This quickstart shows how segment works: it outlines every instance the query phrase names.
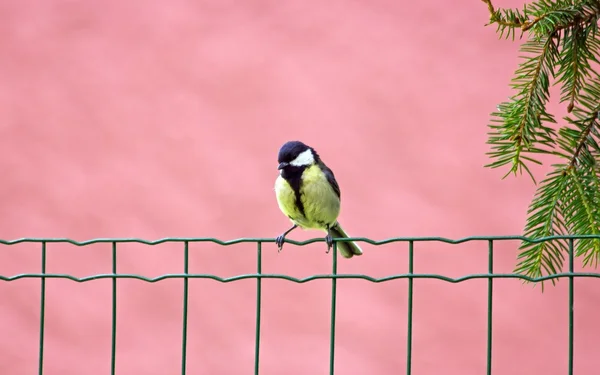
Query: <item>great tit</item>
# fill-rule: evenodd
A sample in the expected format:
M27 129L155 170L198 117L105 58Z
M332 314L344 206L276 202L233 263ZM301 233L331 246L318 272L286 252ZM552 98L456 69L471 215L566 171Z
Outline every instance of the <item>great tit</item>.
M299 141L288 141L280 148L278 156L278 169L280 173L275 182L275 190L279 208L293 223L292 227L276 238L279 253L284 245L285 236L298 227L305 229L318 229L326 232L327 254L333 245L333 238L345 238L349 237L337 221L340 210L340 189L331 169L326 166L314 149ZM362 250L358 245L352 242L338 242L337 247L343 257L350 258L356 255L362 255Z

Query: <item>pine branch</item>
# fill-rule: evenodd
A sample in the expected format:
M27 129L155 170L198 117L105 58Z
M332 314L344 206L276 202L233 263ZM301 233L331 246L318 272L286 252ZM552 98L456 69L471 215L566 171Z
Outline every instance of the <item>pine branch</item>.
M536 192L535 197L528 210L528 217L525 228L525 236L533 238L540 238L554 235L563 231L566 227L562 217L562 208L561 203L569 178L564 174L567 164L559 164L554 166L555 170L541 183ZM562 267L567 247L565 241L545 241L537 243L523 242L520 248L521 252L518 256L519 262L515 271L531 277L541 277L544 271L549 274L554 274ZM552 279L553 285L556 280Z
M599 75L591 68L590 62L599 63L597 56L600 49L600 43L595 37L595 30L598 24L584 26L577 23L572 29L564 30L563 43L563 49L558 63L559 67L557 84L562 82L561 97L561 102L568 101L567 111L570 113L577 102L581 88L584 86L585 80Z
M561 141L562 148L574 150L566 172L571 177L570 190L572 197L565 205L565 215L568 219L568 228L571 234L600 234L600 168L599 164L600 148L598 141L600 137L600 81L596 78L582 90L581 99L582 107L576 107L573 112L574 118L568 117L564 118L573 128L563 128L559 133L565 141ZM600 259L600 241L596 239L581 239L576 244L576 256L583 257L583 264L597 266Z
M481 0L487 4L490 15L490 24L493 23L497 24L497 32L500 33L500 37L506 36L507 39L510 35L514 40L515 29L522 28L523 24L527 21L527 17L518 10L516 9L507 9L495 10L491 0Z
M600 146L597 139L600 139L600 130L598 122L600 118L600 77L597 76L582 88L580 96L580 105L574 107L573 116L568 116L564 118L572 127L563 127L559 132L559 138L558 143L560 148L571 154L567 172L578 167L586 165L591 168L595 167L600 153Z
M600 215L598 183L598 178L596 172L590 173L582 168L573 168L569 170L570 184L572 187L565 194L571 198L564 204L564 212L567 226L573 234L600 234ZM597 265L600 255L600 241L596 239L581 239L576 242L575 255L584 259L584 265Z
M561 128L558 135L557 144L561 151L553 153L564 159L565 163L554 165L554 169L541 184L529 208L525 231L527 237L538 238L565 233L578 234L600 234L600 171L598 160L600 149L598 142L600 134L600 80L594 80L583 88L581 96L582 107L574 107L573 116L564 118L572 126ZM519 262L515 271L534 277L538 277L545 273L554 275L562 268L567 248L565 241L535 243L523 242L520 247ZM585 265L596 265L600 260L600 241L596 239L583 239L576 242L575 255L583 257Z
M542 0L524 6L523 11L515 9L504 9L496 10L491 1L492 0L481 0L488 6L488 10L490 14L490 23L496 23L502 36L505 29L509 28L514 36L514 29L518 28L522 31L532 31L539 35L552 35L564 29L570 28L580 24L587 24L596 23L600 15L600 3L596 0L581 0L576 4L571 0L558 0L556 1Z
M597 33L600 16L600 0L538 0L523 7L523 11L495 9L490 0L482 0L487 4L491 23L497 23L499 36L514 35L516 30L527 32L528 38L520 50L525 53L510 85L518 92L507 102L501 103L492 115L488 142L493 149L488 154L493 161L486 166L495 168L511 164L508 174L526 171L533 178L527 166L528 162L540 163L530 155L545 153L561 159L541 183L530 205L525 230L525 237L537 238L567 233L576 234L600 234L600 77L591 64L599 64L600 44ZM516 271L533 277L557 273L563 266L565 255L568 251L566 241L548 241L539 243L522 242ZM554 117L545 109L549 98L550 78L556 78L555 84L561 85L560 103L566 103L569 116L565 117L566 124L557 132L545 123L555 123ZM575 243L575 255L583 258L585 265L597 265L600 260L600 239L582 239Z
M559 0L554 2L547 0L540 0L537 2L531 3L527 9L527 14L535 17L531 20L527 19L522 28L523 32L530 30L539 35L544 35L553 34L565 29L581 26L585 24L596 23L600 14L600 3L596 0L581 0L576 3L571 0Z
M586 147L588 144L588 138L593 128L597 126L596 120L598 117L598 112L594 112L592 117L586 120L587 124L583 124L583 128L581 132L574 131L570 132L567 131L568 128L560 129L565 131L559 133L564 134L570 133L572 135L565 135L562 137L569 138L573 138L573 134L577 135L576 146L568 166L564 173L567 173L576 168L580 163L578 163L582 155L583 151L589 152ZM591 158L587 158L588 162L592 164L591 166L595 166L595 160L592 156ZM571 122L575 124L579 124L576 120Z
M529 54L515 73L512 87L520 91L508 101L500 104L497 112L492 113L492 122L497 125L489 125L492 130L489 134L488 143L492 145L492 151L487 154L493 159L497 159L486 166L496 168L509 164L513 165L507 174L525 171L535 180L524 161L538 163L540 162L524 153L545 153L554 146L555 130L542 124L546 122L555 123L553 116L547 112L545 108L549 95L549 77L552 73L552 69L559 55L554 39L550 37L536 40L529 40L522 46L521 50Z

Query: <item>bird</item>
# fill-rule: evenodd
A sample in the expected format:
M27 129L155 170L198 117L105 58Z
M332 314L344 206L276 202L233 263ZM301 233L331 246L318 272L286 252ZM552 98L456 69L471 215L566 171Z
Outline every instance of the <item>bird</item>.
M341 195L340 188L332 170L323 162L316 150L300 141L288 141L281 146L278 155L278 166L279 174L275 182L275 191L279 209L291 220L293 226L277 237L275 241L278 247L278 253L282 250L285 238L290 232L299 227L303 229L316 229L326 232L327 254L333 245L333 238L345 238L349 237L337 220L340 212ZM338 242L337 247L344 258L362 255L362 249L353 242Z

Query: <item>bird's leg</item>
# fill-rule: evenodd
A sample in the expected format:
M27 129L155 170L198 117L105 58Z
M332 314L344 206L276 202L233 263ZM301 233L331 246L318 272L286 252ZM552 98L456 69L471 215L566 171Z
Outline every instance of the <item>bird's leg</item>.
M291 232L293 230L297 228L297 225L294 225L282 234L276 238L276 243L278 247L278 251L279 253L282 249L284 242L285 236Z
M329 225L327 225L327 234L325 238L325 240L327 244L327 249L326 254L330 252L330 250L333 245L333 238L331 233L331 229Z

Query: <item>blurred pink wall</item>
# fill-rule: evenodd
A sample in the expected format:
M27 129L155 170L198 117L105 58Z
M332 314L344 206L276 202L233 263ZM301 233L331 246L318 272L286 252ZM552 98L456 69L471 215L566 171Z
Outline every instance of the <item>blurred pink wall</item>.
M65 237L81 240L99 237L136 237L150 239L180 236L233 238L277 236L289 225L278 210L273 192L278 147L286 140L300 139L314 146L334 171L343 191L342 222L352 235L382 239L394 236L438 235L454 238L472 235L520 234L534 187L527 178L499 180L505 171L484 169L489 113L511 93L507 85L516 66L518 42L498 41L494 27L483 27L488 20L487 7L479 1L459 3L432 1L235 1L217 0L127 1L5 0L0 3L0 198L0 238ZM413 374L481 374L485 372L486 280L457 283L415 280ZM495 282L493 374L565 374L567 366L567 281L543 293L514 279ZM380 284L354 280L339 281L336 374L404 374L406 341L406 279ZM263 288L261 374L325 374L328 368L330 281L317 281L301 284L266 279ZM190 287L188 374L250 374L253 368L255 280L223 284L208 280L191 280ZM110 280L76 282L48 279L45 371L47 375L108 374L110 366ZM123 279L118 288L117 374L174 375L180 370L182 281L168 280L152 284ZM25 375L37 373L39 310L39 280L0 281L0 374ZM596 375L600 368L599 345L600 280L576 281L575 374ZM487 271L487 243L470 243L461 245L417 244L415 271L455 276ZM254 245L246 244L227 247L195 243L191 248L190 272L228 276L256 272ZM265 244L263 272L304 276L329 272L331 261L320 243L301 248L287 245L279 255L274 244ZM48 271L79 276L110 272L110 246L48 245ZM183 270L181 245L149 247L133 244L119 247L119 271L154 276ZM340 261L338 271L383 276L407 271L406 244L379 247L365 245L364 257ZM0 275L40 271L39 245L0 246ZM497 246L496 272L508 272L514 268L517 242ZM321 233L295 232L290 239L308 239ZM517 1L501 1L496 6L521 6Z

